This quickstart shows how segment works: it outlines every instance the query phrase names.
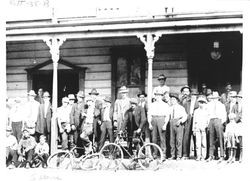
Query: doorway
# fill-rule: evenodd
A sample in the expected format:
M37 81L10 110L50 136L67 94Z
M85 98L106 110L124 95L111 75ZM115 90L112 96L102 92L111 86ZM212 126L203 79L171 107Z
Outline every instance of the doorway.
M72 70L58 70L58 106L61 106L61 99L69 94L75 94L78 92L79 88L79 77L78 72L76 72ZM52 87L53 75L53 71L51 70L40 70L33 74L32 86L33 85L32 89L36 91L37 92L39 88L43 88L44 91L48 91L52 98Z

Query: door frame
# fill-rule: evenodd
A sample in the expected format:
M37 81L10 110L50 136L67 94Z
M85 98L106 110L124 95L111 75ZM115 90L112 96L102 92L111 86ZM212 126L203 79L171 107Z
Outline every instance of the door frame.
M79 90L85 90L85 73L87 68L85 67L80 67L73 64L67 61L60 58L58 62L58 63L66 66L72 69L58 69L58 71L73 71L78 73L79 83ZM50 59L33 67L25 69L27 73L28 91L32 90L33 86L33 77L34 75L40 73L38 72L51 71L53 72L53 69L45 70L39 70L42 68L53 63L52 59ZM52 88L53 90L53 87Z

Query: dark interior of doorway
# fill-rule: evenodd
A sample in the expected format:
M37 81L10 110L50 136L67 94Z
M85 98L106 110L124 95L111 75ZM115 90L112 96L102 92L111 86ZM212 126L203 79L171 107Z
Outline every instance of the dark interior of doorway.
M188 35L188 62L189 80L189 84L198 86L198 90L201 91L201 84L206 83L208 87L221 93L225 91L225 86L227 82L231 83L234 90L238 91L241 89L242 69L242 35L238 32L225 32L221 33L198 34ZM210 54L213 49L213 45L214 41L219 41L219 50L221 53L221 59L217 60L212 59Z
M64 96L68 96L68 94L76 94L79 89L79 73L72 70L58 70L58 106L61 106L61 100ZM33 84L33 90L35 90L37 92L39 88L43 88L44 91L48 91L49 92L51 96L51 101L52 99L52 88L53 72L50 70L38 70L33 76L33 81L32 86Z

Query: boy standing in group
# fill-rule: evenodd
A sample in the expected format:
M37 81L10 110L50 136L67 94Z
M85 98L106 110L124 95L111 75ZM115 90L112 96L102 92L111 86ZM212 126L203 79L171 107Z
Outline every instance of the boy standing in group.
M206 138L206 131L209 121L209 116L208 111L206 107L207 102L206 97L202 96L200 97L199 97L197 101L199 105L199 107L194 111L193 124L192 130L194 135L196 139L196 150L197 156L196 161L203 160L206 158L207 143Z

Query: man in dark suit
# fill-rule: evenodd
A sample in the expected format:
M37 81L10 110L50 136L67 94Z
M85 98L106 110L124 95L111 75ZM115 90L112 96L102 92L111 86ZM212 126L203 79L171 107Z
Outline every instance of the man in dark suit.
M113 106L111 104L111 97L105 97L103 106L101 110L101 125L100 127L101 131L101 135L98 148L99 148L99 151L102 148L105 142L106 138L106 136L107 132L109 136L109 140L112 144L114 142L113 129Z
M138 133L145 132L145 128L146 118L145 109L140 106L138 106L138 102L136 98L132 98L130 99L131 107L125 112L124 119L124 123L122 129L124 132L127 126L128 137L129 151L132 155L132 144L133 134L135 130L137 134Z
M100 125L97 123L100 122L101 118L100 119L101 113L102 104L101 100L98 99L98 96L99 94L95 88L93 88L89 94L93 100L95 105L94 116L93 129L96 143L97 142L98 142L100 138Z
M37 140L38 142L38 138L39 140L40 135L45 135L47 137L48 141L49 144L50 142L51 125L52 111L52 107L50 101L50 96L49 92L45 91L43 96L44 98L44 103L40 104L39 108L38 119L36 125L36 129L35 127Z
M78 146L81 146L81 144L78 138L79 138L80 130L82 122L83 121L82 116L84 109L85 104L84 99L84 92L82 91L80 91L76 94L77 98L77 102L73 104L72 109L70 114L70 118L71 132L71 138L74 144Z

